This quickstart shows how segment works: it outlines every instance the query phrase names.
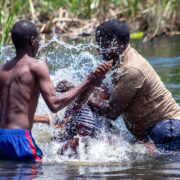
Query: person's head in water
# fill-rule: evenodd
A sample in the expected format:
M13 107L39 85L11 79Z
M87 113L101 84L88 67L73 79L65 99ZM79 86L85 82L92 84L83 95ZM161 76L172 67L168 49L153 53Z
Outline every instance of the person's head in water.
M130 34L129 30L124 21L116 20L109 20L99 25L96 30L96 40L98 44L99 48L98 49L99 52L102 56L104 60L110 60L112 59L117 60L117 58L118 60L120 53L121 55L128 45L129 44Z
M28 51L28 55L32 55L30 56L35 57L36 54L39 47L39 37L38 32L35 25L29 21L27 20L23 20L16 22L13 26L11 30L11 36L12 40L17 52L25 50Z
M56 86L56 92L61 93L67 92L68 91L74 88L75 88L74 84L66 80L63 80L59 82L58 83Z

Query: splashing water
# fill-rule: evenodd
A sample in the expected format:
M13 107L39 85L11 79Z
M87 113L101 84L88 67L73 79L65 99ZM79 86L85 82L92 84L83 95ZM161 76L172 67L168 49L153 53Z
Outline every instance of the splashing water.
M116 121L111 122L117 133L115 134L108 133L104 127L101 133L97 139L89 139L89 146L85 151L83 139L80 138L80 144L78 150L80 155L76 158L69 158L69 151L63 156L57 155L57 150L63 145L53 141L52 142L53 132L56 130L52 122L50 126L42 124L34 124L32 132L37 144L41 148L44 153L44 162L47 163L74 161L81 163L85 162L88 163L100 163L117 162L121 162L126 161L130 159L138 160L145 156L146 150L144 146L140 144L134 144L133 146L131 142L133 138L127 130L120 116ZM75 42L69 44L59 40L55 34L54 34L53 38L46 43L41 42L41 46L38 52L37 58L41 59L46 61L50 69L51 78L55 85L56 85L58 81L65 79L72 82L77 85L93 70L97 67L97 65L103 62L96 52L96 46L92 40L87 41L86 38L83 43L76 44ZM0 65L9 60L16 54L12 46L7 46L2 48L0 58ZM36 114L51 114L44 102L41 96L40 98ZM110 76L113 72L110 72L104 81L111 87L111 80ZM65 109L58 112L58 117L63 117ZM111 120L105 120L104 118L104 122L108 122Z

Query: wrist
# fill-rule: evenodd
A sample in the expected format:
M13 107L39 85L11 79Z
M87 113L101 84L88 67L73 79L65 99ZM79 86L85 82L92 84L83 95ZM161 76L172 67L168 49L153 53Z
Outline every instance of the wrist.
M95 72L94 70L93 72L91 72L88 78L89 78L90 86L94 87L95 86L99 86L102 82L104 78L105 77L98 77Z

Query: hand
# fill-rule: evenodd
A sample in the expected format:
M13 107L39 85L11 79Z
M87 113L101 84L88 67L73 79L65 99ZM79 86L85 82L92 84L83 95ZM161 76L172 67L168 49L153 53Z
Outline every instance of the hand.
M46 114L42 116L44 118L44 122L48 124L49 126L51 121L51 116L50 116L47 114Z
M51 113L47 116L49 117L49 121L48 123L50 126L51 121L52 123L54 118L55 118L55 114Z
M105 78L105 74L109 71L112 66L112 64L106 63L99 65L96 69L96 70L90 73L87 78L92 84L94 86L99 86L104 78Z
M156 153L157 151L157 149L155 145L151 143L147 143L149 142L145 143L144 142L145 147L146 147L149 154L152 155Z
M112 64L106 63L100 65L96 68L95 73L96 77L100 78L104 78L106 73L109 71L112 66Z

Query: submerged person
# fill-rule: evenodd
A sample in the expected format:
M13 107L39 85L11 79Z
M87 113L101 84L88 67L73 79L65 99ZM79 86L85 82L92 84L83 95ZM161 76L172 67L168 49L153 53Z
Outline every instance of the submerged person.
M86 103L86 102L78 109L76 108L75 110L74 105L75 102L73 102L67 107L63 120L62 120L56 116L55 119L55 125L60 128L62 133L61 136L58 136L59 141L63 142L68 140L73 139L73 137L77 135L82 136L86 136L88 135L93 137L98 129L98 123L94 117L93 118L93 114L90 108ZM72 89L76 87L72 84L74 83L68 82L67 80L63 80L59 82L56 87L56 92L61 93L67 92L67 91Z
M119 115L122 115L124 121L127 128L138 140L142 140L149 143L153 142L159 150L168 151L180 149L180 108L173 98L171 94L164 85L155 71L148 61L139 54L135 49L130 46L129 40L130 36L129 29L123 21L115 20L110 20L99 25L96 30L96 40L99 46L99 52L103 59L108 61L112 58L115 72L112 77L113 88L108 100L98 98L94 98L89 101L89 104L93 110L103 116L113 120L116 120Z
M39 46L39 36L35 25L29 21L21 20L14 24L11 31L11 37L16 50L16 55L13 59L3 65L0 70L0 107L1 105L0 114L0 159L18 160L25 161L41 161L42 157L42 152L35 143L34 139L32 138L31 131L33 124L33 119L37 106L40 93L41 94L47 105L52 112L56 112L63 108L73 101L78 96L82 97L79 100L86 98L85 94L90 94L94 87L99 85L109 70L110 66L106 64L99 65L97 69L88 75L88 76L80 85L65 93L59 94L61 95L56 94L54 86L51 80L50 81L49 69L45 61L34 59ZM81 104L81 100L78 104Z
M76 106L76 100L70 104L67 108L63 119L61 119L56 115L54 119L55 119L55 127L59 129L58 133L55 137L55 139L59 142L65 142L62 148L59 149L58 153L62 155L64 154L66 150L70 148L77 154L77 147L79 144L79 137L86 137L95 138L100 132L101 126L101 122L98 122L97 116L94 115L89 106L88 106L86 101L84 101L81 107L77 109ZM65 80L59 81L56 87L56 92L61 93L63 93L75 88L74 84ZM103 99L107 99L107 88L106 90L104 86L102 86L98 89L94 89L92 95L98 97L96 96L103 98ZM88 142L85 139L86 147Z

